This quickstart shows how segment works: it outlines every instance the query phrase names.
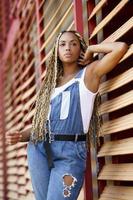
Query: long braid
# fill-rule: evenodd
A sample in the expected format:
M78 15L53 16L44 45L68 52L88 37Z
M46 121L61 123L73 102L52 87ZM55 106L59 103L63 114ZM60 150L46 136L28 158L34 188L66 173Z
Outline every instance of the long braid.
M58 46L59 40L61 36L64 32L71 32L76 35L80 42L81 48L81 50L85 53L87 46L84 40L78 32L74 31L62 31L58 36L52 51L47 68L46 69L46 74L43 81L42 85L37 96L35 110L35 112L32 123L32 137L34 142L37 142L38 140L42 140L45 138L46 128L46 123L49 110L50 100L51 95L54 90L60 76L63 75L63 67L61 62L58 57ZM101 126L101 120L100 115L98 111L99 103L99 98L100 98L99 94L95 97L95 101L89 129L89 134L87 135L99 135L99 131Z
M46 74L43 81L42 85L37 97L36 101L35 112L32 123L32 134L34 142L35 142L39 140L43 140L45 136L44 133L46 133L46 123L49 110L50 98L51 95L56 85L57 79L57 75L61 73L59 72L62 71L57 62L57 60L58 42L61 35L62 34L60 34L57 39L53 48L49 61L48 66L46 70ZM58 68L57 66L58 64Z
M99 111L99 107L101 103L101 98L100 93L97 93L97 94L95 98L93 110L89 126L89 128L87 136L87 144L89 144L89 140L90 141L95 145L96 148L97 144L100 145L99 135L100 136L102 136L102 125L103 121L102 120L102 116L101 116ZM87 48L86 44L84 40L79 33L74 31L76 36L77 36L81 44L82 50L85 52ZM88 147L88 145L86 146Z

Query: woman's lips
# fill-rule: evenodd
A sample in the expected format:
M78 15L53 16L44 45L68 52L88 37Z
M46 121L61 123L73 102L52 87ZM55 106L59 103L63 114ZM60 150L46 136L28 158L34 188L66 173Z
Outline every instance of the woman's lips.
M71 57L73 55L71 54L64 54L65 57Z

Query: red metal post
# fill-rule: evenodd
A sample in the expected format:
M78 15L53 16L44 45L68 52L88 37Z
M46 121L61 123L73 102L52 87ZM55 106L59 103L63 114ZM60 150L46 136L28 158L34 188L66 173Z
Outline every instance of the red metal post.
M82 0L73 0L74 8L74 16L75 28L82 36L83 34L83 13L82 4Z
M80 32L81 35L83 35L83 29L84 31L83 22L83 13L82 4L82 0L75 0L73 1L74 5L74 15L75 29L79 32ZM87 200L91 200L93 199L92 186L92 180L91 165L90 156L90 152L88 152L87 166L85 180L85 199Z
M88 21L88 30L89 36L88 36L89 38L91 34L96 26L96 22L95 18L92 18L92 19ZM87 1L87 4L88 16L90 15L95 6L95 1L94 0L91 0ZM96 39L91 39L89 42L89 44L96 44L97 40L96 42Z
M35 2L36 6L36 15L37 25L38 41L39 57L39 65L37 69L35 69L37 79L36 80L37 84L37 88L39 88L41 83L41 74L43 71L45 67L43 66L42 66L41 62L43 59L45 55L44 49L43 52L40 52L40 50L44 42L44 34L43 37L40 36L42 32L43 28L43 25L41 24L42 10L43 10L41 6L40 8L41 1L40 0L36 0Z

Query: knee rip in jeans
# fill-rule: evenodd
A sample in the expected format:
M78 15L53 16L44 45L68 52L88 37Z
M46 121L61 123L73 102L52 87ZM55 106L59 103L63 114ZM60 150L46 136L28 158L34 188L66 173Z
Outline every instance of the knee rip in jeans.
M70 197L71 195L71 191L72 187L74 187L77 181L77 179L70 174L64 174L63 177L63 182L64 188L63 193L64 197Z

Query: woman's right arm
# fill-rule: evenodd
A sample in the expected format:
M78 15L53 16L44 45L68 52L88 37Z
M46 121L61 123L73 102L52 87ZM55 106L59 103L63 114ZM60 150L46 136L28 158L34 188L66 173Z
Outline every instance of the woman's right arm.
M19 142L28 142L30 140L31 128L26 129L21 131L12 131L14 130L10 131L7 131L6 134L6 143L11 145L15 144Z

